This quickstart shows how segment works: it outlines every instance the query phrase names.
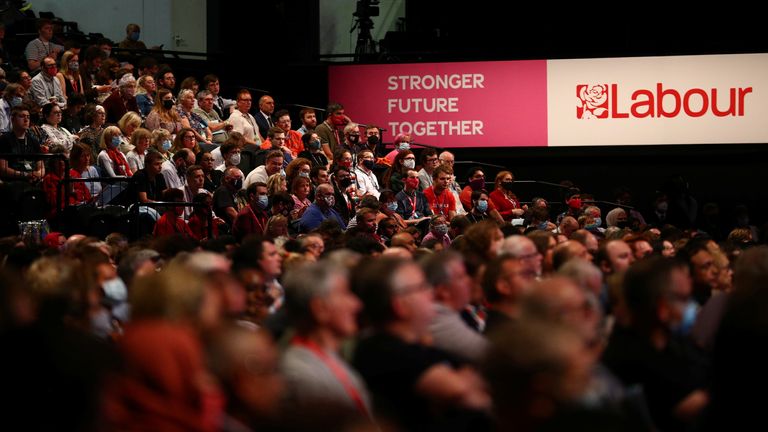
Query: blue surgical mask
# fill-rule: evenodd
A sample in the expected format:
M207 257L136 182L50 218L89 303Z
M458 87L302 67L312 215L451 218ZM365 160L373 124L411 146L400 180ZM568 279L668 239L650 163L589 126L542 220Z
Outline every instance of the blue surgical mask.
M299 177L303 177L307 178L311 177L309 175L309 173L303 172L299 172L298 175Z
M140 32L131 32L130 37L129 35L130 40L134 41L138 41L140 37Z
M398 149L399 151L403 151L410 150L410 144L406 142L403 142L398 145Z
M10 104L11 107L15 107L21 105L23 101L21 97L16 96L12 98Z
M163 150L165 151L169 151L172 147L172 142L169 140L165 140L162 145Z
M602 219L599 217L594 219L594 226L597 227L601 227L602 225Z
M393 212L397 210L398 209L398 205L397 202L390 202L386 204L386 205L389 210Z
M125 284L121 278L117 277L106 281L102 284L102 288L107 299L117 303L123 302L127 300L127 288Z
M257 198L257 206L262 210L267 208L268 204L268 196L264 195L259 195Z
M476 206L477 210L483 213L487 211L488 207L488 202L484 200L479 200Z
M433 227L433 231L437 234L441 236L443 236L447 234L449 230L449 229L448 225L442 224Z
M318 140L314 140L316 141L310 141L308 144L310 150L319 150L321 147L321 142Z
M116 148L117 147L118 147L121 142L121 140L119 136L113 136L111 140L111 146Z

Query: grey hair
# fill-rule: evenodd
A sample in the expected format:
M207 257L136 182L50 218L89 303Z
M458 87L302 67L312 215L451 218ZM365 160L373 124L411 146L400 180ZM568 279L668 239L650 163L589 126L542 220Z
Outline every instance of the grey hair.
M557 274L566 277L570 279L582 288L588 289L589 285L589 281L595 278L602 280L603 275L599 268L588 261L581 259L573 259L568 261L558 269Z
M348 273L344 268L328 262L318 262L299 265L287 274L283 282L285 293L285 307L290 317L298 324L310 325L315 322L311 309L311 303L313 299L327 297L333 287L331 281L334 276L346 277Z
M532 240L522 235L512 235L504 239L501 246L501 252L516 258L520 257L524 252L524 246L528 245L529 243L535 245Z

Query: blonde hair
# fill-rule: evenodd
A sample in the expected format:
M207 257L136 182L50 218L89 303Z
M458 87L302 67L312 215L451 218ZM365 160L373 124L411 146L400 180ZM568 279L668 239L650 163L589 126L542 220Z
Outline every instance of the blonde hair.
M287 186L285 179L280 173L272 174L268 179L267 186L268 195L271 196L281 193L282 191L280 187L282 184Z
M111 142L112 138L115 136L122 136L121 130L116 126L109 126L104 129L99 141L99 148L104 150L108 149L107 142Z
M137 113L132 111L128 111L121 117L117 124L121 131L125 131L126 127L132 125L137 126L135 127L140 127L142 121L141 116Z

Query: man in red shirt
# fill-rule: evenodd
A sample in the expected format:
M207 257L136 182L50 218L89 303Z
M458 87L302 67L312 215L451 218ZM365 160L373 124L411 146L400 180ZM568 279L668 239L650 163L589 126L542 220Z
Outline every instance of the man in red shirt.
M423 192L433 213L443 215L449 221L456 215L456 203L455 198L448 188L450 184L453 173L452 169L444 164L436 168L432 174L433 180L433 185L429 187Z

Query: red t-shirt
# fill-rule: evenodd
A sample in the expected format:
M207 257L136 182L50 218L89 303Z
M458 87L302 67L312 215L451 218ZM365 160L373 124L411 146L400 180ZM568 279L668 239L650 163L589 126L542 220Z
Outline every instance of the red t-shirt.
M423 193L427 200L431 209L434 214L440 214L448 217L451 211L456 212L456 202L454 196L448 189L444 189L438 196L435 195L434 186L425 189Z

